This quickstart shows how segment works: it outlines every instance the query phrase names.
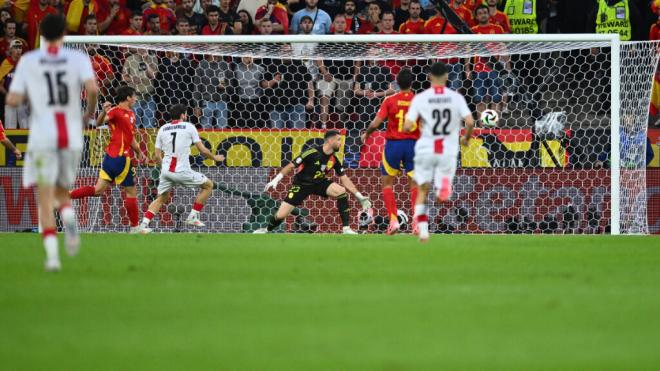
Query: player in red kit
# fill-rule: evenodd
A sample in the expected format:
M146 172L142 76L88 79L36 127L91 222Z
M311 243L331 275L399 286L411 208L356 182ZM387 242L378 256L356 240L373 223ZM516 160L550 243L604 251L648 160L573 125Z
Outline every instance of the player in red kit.
M123 189L125 195L124 204L127 211L131 226L130 233L142 233L139 223L137 192L135 185L135 169L132 164L132 160L134 153L140 163L146 159L142 153L137 142L134 137L134 126L136 119L132 107L137 100L135 89L128 86L122 86L117 89L116 98L117 105L111 108L110 103L106 102L97 120L97 125L107 123L110 129L111 136L102 165L97 182L95 186L85 186L71 191L71 199L77 199L101 195L113 181Z
M409 132L403 131L404 119L414 95L411 88L414 77L410 69L402 69L397 75L396 80L400 88L400 92L386 98L383 102L376 116L363 135L362 139L363 145L369 136L380 127L383 122L387 119L386 136L386 142L381 164L382 184L385 205L390 221L387 234L395 234L400 228L397 216L397 206L392 187L394 182L394 177L400 175L404 169L407 176L412 177L414 168L413 160L415 143L419 136L419 130L415 129ZM411 191L411 200L415 200L417 196L417 187L411 177L410 181Z

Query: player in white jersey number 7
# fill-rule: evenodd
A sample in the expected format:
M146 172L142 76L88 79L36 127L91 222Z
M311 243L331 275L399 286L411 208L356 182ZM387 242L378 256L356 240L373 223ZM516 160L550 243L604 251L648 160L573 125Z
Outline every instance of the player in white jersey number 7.
M452 191L452 184L457 165L457 159L459 152L459 137L463 120L466 128L464 135L460 140L460 145L467 146L471 137L474 125L474 120L472 114L463 96L455 91L446 87L448 75L447 67L442 62L436 62L431 66L430 77L432 86L414 97L407 112L403 130L410 131L418 124L421 135L415 145L414 167L415 171L413 178L419 186L419 190L415 204L415 220L417 224L420 242L427 242L429 238L429 227L426 203L431 181L437 190L437 199L441 202L445 202L450 199Z
M170 190L175 186L181 186L191 188L201 188L190 213L185 223L197 227L206 226L199 218L201 210L213 191L213 182L204 175L192 170L189 163L190 147L194 144L203 156L218 162L224 161L225 155L213 155L204 145L200 138L197 130L193 124L187 122L187 109L184 105L178 104L170 107L170 116L174 120L160 128L157 135L155 147L156 161L163 163L162 165L158 188L158 196L150 205L144 216L141 227L146 234L151 231L148 227L150 222L158 212L163 204L170 199Z

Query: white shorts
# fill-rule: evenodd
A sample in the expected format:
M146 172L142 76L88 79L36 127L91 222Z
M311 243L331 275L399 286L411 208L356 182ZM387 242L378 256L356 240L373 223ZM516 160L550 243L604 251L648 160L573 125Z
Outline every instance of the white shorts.
M433 182L438 194L444 194L450 196L457 165L457 157L445 157L434 154L416 154L414 158L414 172L413 179L418 185L427 184Z
M181 186L189 188L196 188L207 182L208 178L203 174L190 170L183 171L177 172L162 171L160 176L158 188L158 195L160 195L171 190L174 186Z
M65 188L70 188L74 185L78 170L81 158L81 150L32 151L27 151L23 173L23 186L27 188L33 185L44 186L52 186L56 185Z

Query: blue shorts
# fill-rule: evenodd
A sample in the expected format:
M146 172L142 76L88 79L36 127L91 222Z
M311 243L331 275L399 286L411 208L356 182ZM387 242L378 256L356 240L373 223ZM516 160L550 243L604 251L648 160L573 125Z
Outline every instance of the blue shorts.
M408 176L412 176L414 168L414 149L416 141L411 139L406 139L404 140L388 140L386 141L381 163L381 174L384 175L396 176L401 174L404 169Z
M124 156L112 157L107 154L105 154L99 174L100 178L110 182L114 181L118 185L125 187L134 186L135 169L132 165L130 157Z
M473 87L475 90L475 94L472 102L479 103L486 101L493 103L498 103L502 101L502 95L500 92L500 81L498 73L494 71L489 72L478 72L473 81ZM490 100L486 99L490 97Z

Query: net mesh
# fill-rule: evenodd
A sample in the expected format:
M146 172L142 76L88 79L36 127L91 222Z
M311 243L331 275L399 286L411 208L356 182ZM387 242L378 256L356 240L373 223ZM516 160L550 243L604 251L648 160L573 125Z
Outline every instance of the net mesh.
M193 149L191 159L192 169L205 174L219 186L201 213L207 232L248 232L263 226L287 192L291 179L285 179L274 192L264 193L262 188L274 174L308 147L321 143L325 129L340 129L346 140L338 155L358 189L373 200L375 218L360 217L358 203L351 197L351 226L370 232L383 232L388 222L383 202L380 164L385 140L383 131L375 133L365 144L359 138L376 113L384 97L396 91L395 73L406 67L415 74L414 91L428 87L428 66L439 59L450 66L449 86L464 94L476 118L484 109L493 109L500 115L496 126L480 124L470 145L461 151L452 200L446 204L431 203L431 230L440 233L607 233L611 222L611 109L611 51L607 42L485 42L428 43L332 43L210 44L185 42L149 44L71 44L89 52L102 87L102 101L112 101L113 90L125 83L137 88L139 99L134 109L139 120L136 135L143 150L151 155L158 126L168 121L167 108L178 102L189 106L189 120L198 126L205 145L213 152L227 155L226 162L218 164L205 160ZM651 86L658 59L657 43L623 43L620 54L621 82L620 180L621 233L648 233L645 160L647 120ZM81 226L87 231L123 231L129 227L120 189L114 187L101 196L76 201ZM341 230L334 202L312 195L288 219L282 230L297 232ZM86 131L86 145L77 186L95 184L109 136L107 127ZM177 188L170 203L152 223L158 231L193 231L183 223L198 190ZM159 171L155 162L137 166L140 210L145 210L156 195ZM411 217L412 213L407 178L401 175L393 184L399 210Z

